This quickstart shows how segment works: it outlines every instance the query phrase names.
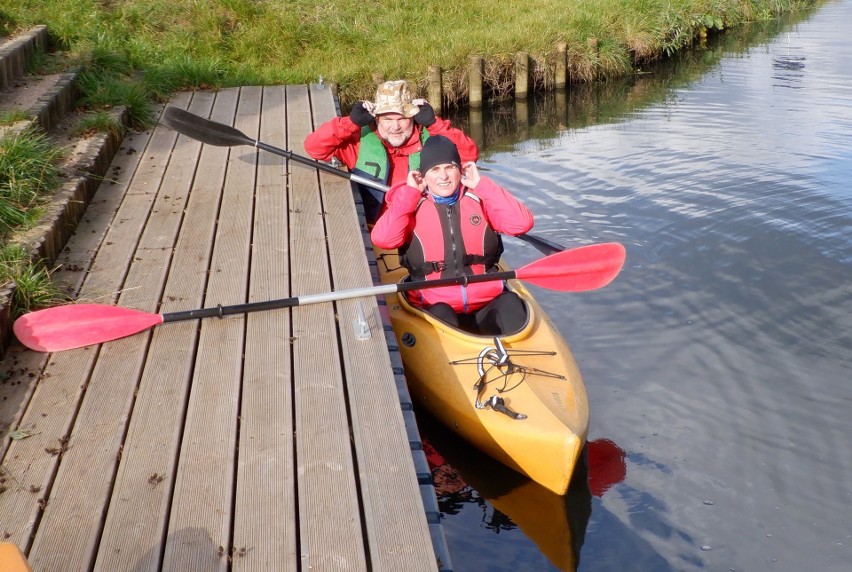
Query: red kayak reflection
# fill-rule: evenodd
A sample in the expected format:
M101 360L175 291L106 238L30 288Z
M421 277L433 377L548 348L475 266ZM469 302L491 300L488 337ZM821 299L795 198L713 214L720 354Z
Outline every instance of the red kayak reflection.
M626 475L626 453L612 441L608 439L597 439L587 443L588 483L591 493L597 497L601 497L613 486L623 481Z

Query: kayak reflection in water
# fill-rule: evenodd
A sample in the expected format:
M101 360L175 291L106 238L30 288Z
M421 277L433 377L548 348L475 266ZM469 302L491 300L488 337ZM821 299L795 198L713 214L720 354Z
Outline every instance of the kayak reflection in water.
M431 442L423 438L423 448L429 464L440 509L443 515L457 515L470 505L484 509L482 527L498 534L502 531L518 529L531 540L556 568L562 570L576 570L592 508L591 496L601 497L626 477L626 453L610 439L599 439L588 442L581 461L577 463L570 487L565 496L560 496L483 455L455 439L450 438L441 430L430 426L428 432Z
M588 442L586 446L586 458L588 477L588 487L592 495L600 498L615 485L623 481L626 475L626 452L609 439L602 438ZM423 445L432 475L433 481L437 494L442 495L461 493L469 486L455 468L449 464L437 449L424 439Z

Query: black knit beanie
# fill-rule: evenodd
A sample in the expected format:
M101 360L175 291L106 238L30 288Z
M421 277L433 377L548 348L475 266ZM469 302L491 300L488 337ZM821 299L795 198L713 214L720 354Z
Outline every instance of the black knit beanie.
M461 167L460 155L456 146L451 140L444 136L438 135L428 137L424 144L420 156L420 164L419 171L424 174L436 165L452 163L458 167Z

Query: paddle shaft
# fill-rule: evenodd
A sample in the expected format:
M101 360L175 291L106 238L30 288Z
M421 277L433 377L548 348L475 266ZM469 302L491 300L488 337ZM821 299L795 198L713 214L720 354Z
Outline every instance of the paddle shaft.
M162 323L199 319L211 317L222 317L226 315L295 307L302 305L315 304L347 299L380 295L439 287L491 281L512 279L516 277L516 271L505 271L478 275L462 276L418 282L409 282L307 295L267 301L215 307L167 313L162 314Z
M295 154L290 151L273 146L257 140L252 140L251 144L257 148L283 156L288 159L313 167L325 172L349 179L354 182L365 185L384 193L388 191L389 187L376 180L341 170L328 164L317 161Z
M389 190L388 186L374 179L343 171L331 165L307 158L252 138L248 136L234 127L203 118L183 109L169 106L163 116L164 123L176 131L206 144L221 146L249 145L272 153L330 174L336 175L385 193ZM565 247L551 241L530 234L522 234L515 237L530 244L546 255L564 251Z

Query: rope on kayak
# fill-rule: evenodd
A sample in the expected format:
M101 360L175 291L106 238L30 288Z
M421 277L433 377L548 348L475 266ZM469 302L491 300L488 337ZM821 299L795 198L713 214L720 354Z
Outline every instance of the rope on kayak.
M521 385L526 379L528 375L535 375L560 379L566 379L563 375L552 373L539 369L516 364L512 361L511 357L528 356L556 355L555 351L544 351L519 349L515 350L507 350L499 338L495 337L493 347L487 346L474 358L452 361L451 365L471 364L476 363L479 378L473 388L477 393L475 403L477 409L491 408L519 420L527 418L527 415L513 411L505 405L503 398L495 394L483 401L482 398L489 384L502 379L503 386L495 389L497 393L504 393L512 390ZM489 377L496 368L498 374L488 381ZM510 379L517 379L516 383L509 387Z

